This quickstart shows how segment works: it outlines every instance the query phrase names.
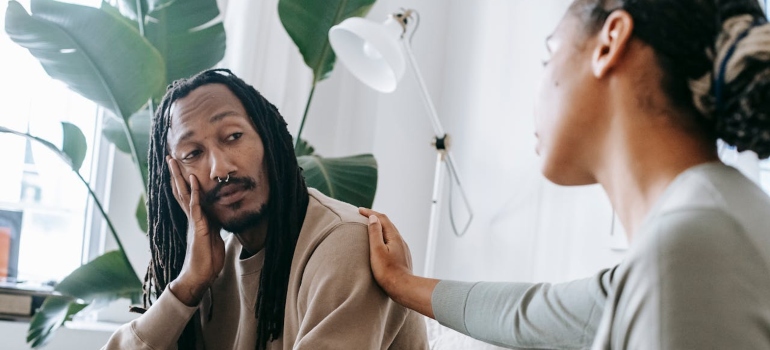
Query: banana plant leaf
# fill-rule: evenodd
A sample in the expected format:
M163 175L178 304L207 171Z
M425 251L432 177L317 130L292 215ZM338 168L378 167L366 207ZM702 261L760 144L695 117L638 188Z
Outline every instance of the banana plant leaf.
M148 227L148 221L147 208L145 202L145 197L141 195L135 211L135 215L138 224L140 228L145 234L149 234Z
M309 144L306 140L302 139L301 139L296 143L295 152L295 156L297 157L304 156L313 155L315 154L315 150L313 146Z
M216 64L224 57L226 45L225 41L226 37L216 0L180 0L175 1L149 1L151 8L145 19L145 36L161 54L165 62L166 72L165 81L167 85L177 79L191 76Z
M73 124L66 122L62 122L63 134L62 152L67 155L71 162L70 166L75 172L79 171L85 158L87 150L87 143L85 137L80 129Z
M63 134L62 143L63 145L61 149L52 143L44 139L38 138L26 133L10 129L0 126L0 133L5 133L27 138L40 143L58 155L66 164L70 166L73 171L78 172L85 158L87 147L85 137L80 129L73 124L66 122L61 122Z
M128 118L127 125L134 137L135 144L137 155L138 163L144 182L142 183L147 183L148 173L148 156L151 126L151 116L148 109L142 109ZM115 145L117 149L127 154L131 154L131 150L123 128L123 121L111 116L105 116L103 121L102 132L106 139Z
M41 307L36 313L31 321L27 336L27 341L32 348L44 346L52 337L55 331L59 328L67 321L71 320L73 316L84 309L88 304L67 296L55 295L46 298Z
M366 15L376 0L280 0L278 4L278 11L282 24L299 49L307 66L312 69L315 82L326 79L333 69L336 58L328 40L328 33L331 27L348 18L356 16L362 17Z
M62 295L48 297L31 321L26 341L34 348L46 344L61 325L90 304L102 306L119 298L129 298L136 300L142 292L141 282L131 267L122 251L111 251L100 256L75 270L58 284L54 289Z
M370 154L338 158L323 158L317 155L301 156L297 158L299 164L303 169L306 182L309 187L315 188L329 197L361 207L371 207L375 196L378 179L377 163L374 157Z
M6 15L5 30L13 41L29 50L41 63L50 76L65 83L73 90L124 119L140 109L156 91L162 91L165 83L165 70L163 57L126 19L102 8L111 6L105 2L100 9L48 0L31 0L31 15L16 1L9 1Z
M119 0L116 4L121 13L128 18L132 20L136 20L150 11L153 11L169 4L177 0ZM137 3L141 4L140 5L141 12L137 11Z

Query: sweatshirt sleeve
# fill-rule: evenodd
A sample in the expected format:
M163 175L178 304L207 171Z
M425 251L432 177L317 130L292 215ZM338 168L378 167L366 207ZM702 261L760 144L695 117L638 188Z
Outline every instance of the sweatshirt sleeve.
M366 225L357 223L346 223L334 229L317 247L309 259L304 271L297 301L297 308L299 319L299 327L293 349L301 350L310 349L318 350L333 349L337 350L388 349L405 324L408 316L412 312L390 300L373 279L370 268L368 237ZM423 322L419 322L419 329L411 329L400 335L409 334L410 339L406 341L412 349L427 349L427 337Z
M132 349L150 349L155 350L176 349L178 340L184 328L198 308L187 306L177 299L170 290L166 290L150 308L142 315L136 319L120 327L109 339L103 350Z
M465 282L443 281L436 286L432 296L432 305L435 317L441 324L477 339L500 346L524 349L542 348L583 349L590 348L600 324L615 268L604 270L590 278L559 284L500 283L492 282L469 283Z
M600 348L653 349L766 349L770 343L768 327L770 323L770 303L767 294L770 289L770 275L761 251L764 247L751 239L741 225L727 213L716 209L687 209L666 213L649 225L649 229L639 233L638 244L617 274L615 292L611 300L612 312L608 314L606 332L600 337L604 342Z

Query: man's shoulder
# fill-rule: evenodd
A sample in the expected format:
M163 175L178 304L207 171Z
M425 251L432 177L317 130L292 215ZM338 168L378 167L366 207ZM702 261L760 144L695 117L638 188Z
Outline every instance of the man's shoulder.
M360 224L367 225L367 219L358 213L358 208L350 204L332 198L313 188L308 188L309 200L307 215L313 220L323 224L330 224L336 226L342 224ZM313 224L313 223L306 219L306 223Z
M333 250L343 255L345 251L357 250L359 246L368 246L367 219L358 213L358 208L350 204L328 197L316 189L308 188L309 200L307 212L297 245L295 257L315 254L318 247L327 240L327 245L336 239L344 238L349 243Z

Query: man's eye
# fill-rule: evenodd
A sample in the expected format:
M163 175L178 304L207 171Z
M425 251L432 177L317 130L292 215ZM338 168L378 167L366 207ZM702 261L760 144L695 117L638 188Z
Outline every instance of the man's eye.
M227 141L233 141L238 139L242 137L243 133L235 133L231 135L227 138Z
M198 149L187 154L183 159L185 160L189 160L193 159L200 154L200 151Z

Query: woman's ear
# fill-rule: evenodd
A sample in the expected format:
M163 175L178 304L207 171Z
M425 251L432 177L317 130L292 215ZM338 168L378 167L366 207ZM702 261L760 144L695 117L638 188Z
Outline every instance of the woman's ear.
M592 69L596 78L602 78L606 76L610 70L617 66L628 47L632 37L633 29L633 18L626 11L620 10L616 10L609 15L598 35L594 52L592 58Z

